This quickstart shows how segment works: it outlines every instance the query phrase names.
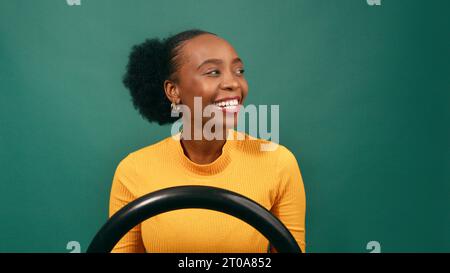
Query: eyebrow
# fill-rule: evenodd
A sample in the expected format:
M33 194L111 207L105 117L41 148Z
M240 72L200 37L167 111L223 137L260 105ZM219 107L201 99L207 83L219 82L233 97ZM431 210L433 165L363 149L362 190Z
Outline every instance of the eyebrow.
M198 69L205 64L210 63L218 64L222 64L224 62L220 59L219 59L211 58L213 59L208 59L201 63L197 68ZM243 63L241 59L238 57L237 57L233 59L232 64L240 62Z

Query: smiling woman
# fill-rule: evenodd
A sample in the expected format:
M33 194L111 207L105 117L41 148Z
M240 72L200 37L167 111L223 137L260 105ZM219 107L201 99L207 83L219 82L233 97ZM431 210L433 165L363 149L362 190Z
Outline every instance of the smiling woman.
M195 108L215 107L226 122L215 126L214 130L221 130L223 136L211 140L204 137L196 138L181 132L131 153L120 162L114 176L110 199L110 217L128 203L148 193L173 186L194 185L215 186L239 193L253 200L272 212L290 231L304 253L305 249L305 214L306 202L302 176L295 156L284 145L278 145L276 150L262 151L261 146L271 141L256 138L235 130L237 123L237 114L248 93L248 85L244 75L244 63L234 49L227 41L212 33L196 29L182 32L163 40L151 39L133 47L123 82L130 92L134 105L146 120L162 125L174 122L177 118L171 116L171 109L181 105L195 113ZM164 213L142 222L125 235L114 248L114 252L267 252L268 240L252 227L236 218L215 211L196 209L185 209ZM208 121L214 117L200 116L201 122L194 122L195 117L183 118L183 128L190 126L195 129L188 134L202 133ZM195 103L200 97L202 104Z

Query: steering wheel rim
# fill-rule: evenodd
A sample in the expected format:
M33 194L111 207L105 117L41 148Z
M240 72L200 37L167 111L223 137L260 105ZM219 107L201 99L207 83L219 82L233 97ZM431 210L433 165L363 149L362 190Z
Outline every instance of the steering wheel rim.
M86 253L98 253L111 252L114 247L127 232L140 223L152 217L162 213L181 209L196 208L207 209L221 212L235 217L247 223L256 229L269 240L270 244L274 246L279 253L302 253L300 248L292 235L282 222L273 215L264 207L252 200L238 193L220 188L208 186L190 185L185 186L179 186L162 189L145 195L127 204L113 215L102 227L97 233L91 242Z

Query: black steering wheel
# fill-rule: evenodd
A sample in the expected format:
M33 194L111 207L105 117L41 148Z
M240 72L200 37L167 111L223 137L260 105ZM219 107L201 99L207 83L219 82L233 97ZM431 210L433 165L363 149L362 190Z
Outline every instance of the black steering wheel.
M192 208L198 208L219 211L234 216L247 223L256 229L269 240L279 253L301 253L301 250L294 238L287 228L273 215L265 208L247 197L231 191L215 187L192 185L187 186L180 186L163 189L145 195L131 202L115 213L103 226L98 232L92 241L88 248L87 253L110 252L123 236L134 227L145 220L159 214L174 210Z

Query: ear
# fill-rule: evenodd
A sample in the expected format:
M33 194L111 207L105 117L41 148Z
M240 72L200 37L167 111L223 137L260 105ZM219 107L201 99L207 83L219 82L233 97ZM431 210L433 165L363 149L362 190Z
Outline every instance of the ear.
M181 98L180 99L179 89L175 82L174 82L170 80L165 80L164 83L164 87L165 93L167 97L171 102L174 102L179 105Z

